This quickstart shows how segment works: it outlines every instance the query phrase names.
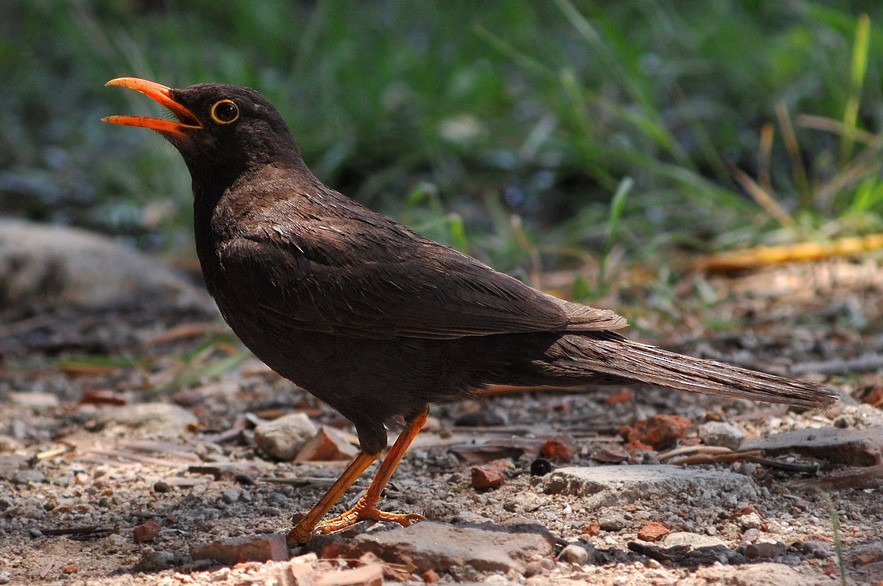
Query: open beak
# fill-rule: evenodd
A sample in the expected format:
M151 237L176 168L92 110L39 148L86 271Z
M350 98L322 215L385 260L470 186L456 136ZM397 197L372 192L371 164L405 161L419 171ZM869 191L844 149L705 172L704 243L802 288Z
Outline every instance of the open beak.
M178 120L177 121L164 119L138 116L109 116L102 119L103 121L114 124L127 125L148 128L164 134L186 137L186 130L202 129L203 126L193 112L181 104L175 101L171 96L173 89L155 82L131 77L123 77L109 80L104 86L122 86L143 93L171 111Z

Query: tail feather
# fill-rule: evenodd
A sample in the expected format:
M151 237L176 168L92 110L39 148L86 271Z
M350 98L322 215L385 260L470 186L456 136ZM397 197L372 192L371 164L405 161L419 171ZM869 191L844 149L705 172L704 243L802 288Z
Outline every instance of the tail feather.
M694 358L633 341L614 333L606 332L604 337L586 337L566 336L574 347L568 353L572 359L574 350L583 355L584 360L576 360L593 372L681 390L751 400L811 407L820 407L834 403L838 397L835 392L819 384L779 376L734 366L711 360Z

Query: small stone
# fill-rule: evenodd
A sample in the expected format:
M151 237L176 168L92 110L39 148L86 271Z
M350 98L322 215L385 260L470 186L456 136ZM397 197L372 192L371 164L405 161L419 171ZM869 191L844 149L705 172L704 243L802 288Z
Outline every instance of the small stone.
M530 471L532 476L544 476L550 473L555 469L555 465L549 460L545 458L536 458L531 462Z
M685 546L691 549L706 548L726 546L724 541L716 537L689 532L672 532L662 538L662 543L665 547L670 548L681 546Z
M311 564L297 563L294 560L286 567L280 570L280 578L276 583L281 585L300 586L312 586L316 583L315 576L315 570Z
M833 556L834 552L833 548L831 544L815 540L807 540L794 543L792 547L798 551L812 556L818 559L827 559Z
M588 563L590 556L589 550L584 546L576 544L569 544L558 554L558 559L563 562L580 565ZM592 558L594 553L592 552Z
M40 411L58 407L60 403L58 397L50 393L31 391L29 392L10 392L8 395L10 403L16 406L35 411Z
M318 432L304 445L295 458L295 462L352 460L358 453L356 445L358 441L357 437L339 430L324 425L319 427Z
M33 538L39 538L43 536L43 532L40 529L36 528L30 528L28 532L30 537Z
M153 491L160 494L172 492L172 487L167 483L163 481L156 481L153 486Z
M264 562L269 561L288 561L288 551L284 535L279 534L266 535L215 541L204 545L191 547L190 554L194 560L208 559L229 566L248 561Z
M614 444L612 445L603 446L593 450L590 455L590 459L600 462L615 464L627 461L630 458L628 452L619 444Z
M13 475L11 479L14 484L26 485L32 483L42 483L46 481L46 475L39 470L27 469L25 470L20 470Z
M271 458L285 461L294 459L307 442L316 435L316 427L305 413L292 413L271 421L261 423L254 429L254 440L258 448Z
M510 461L506 460L497 460L481 465L472 466L471 471L471 482L474 489L482 491L498 488L506 482L506 472L513 470L514 467Z
M652 522L642 526L638 532L638 538L644 541L654 542L671 533L671 529L664 524L659 522Z
M174 553L163 551L149 551L144 554L133 569L138 572L156 572L166 569L175 565L176 557Z
M719 421L709 421L699 426L698 430L698 435L704 444L711 446L720 446L729 448L733 450L737 450L744 439L746 435L743 429L735 424L729 422Z
M541 448L540 452L542 456L551 460L561 462L568 462L572 460L576 452L577 448L571 439L564 437L556 437L546 441Z
M768 542L762 542L745 545L740 551L747 558L751 559L766 558L774 558L783 555L787 549L786 544L779 542L772 543Z
M492 408L493 409L480 408L462 415L456 419L454 425L460 427L496 427L508 425L508 417L506 413L498 409Z
M235 489L229 488L222 491L221 499L224 503L228 504L232 504L240 500L241 495L240 491Z
M356 568L337 571L330 571L322 574L318 582L323 586L382 586L383 582L383 565L379 563L372 563Z
M641 445L648 445L657 450L671 446L686 434L692 422L687 418L675 415L656 415L649 418L637 421L634 425L621 427L620 434L629 443Z
M626 521L621 514L608 514L601 517L596 521L601 530L612 532L617 532L623 530L627 525Z
M704 564L691 577L691 582L698 584L725 584L735 586L804 586L808 584L829 583L819 579L810 579L796 569L784 564L766 562L762 563L740 564L736 565Z
M160 524L153 520L149 520L144 523L136 526L133 530L133 539L136 544L148 542L152 541L158 534L162 528Z
M0 479L5 480L12 480L17 473L28 468L30 464L29 463L28 458L20 454L12 454L0 456Z
M154 437L177 437L190 425L197 423L198 419L188 410L173 404L153 402L155 403L140 403L102 410L93 419L93 424L101 428L113 425L120 425L132 428Z

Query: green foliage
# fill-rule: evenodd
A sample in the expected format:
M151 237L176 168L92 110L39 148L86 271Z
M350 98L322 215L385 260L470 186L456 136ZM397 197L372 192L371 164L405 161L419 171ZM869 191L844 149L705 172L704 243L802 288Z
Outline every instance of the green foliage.
M634 2L571 1L433 2L351 0L155 3L138 0L6 0L0 22L0 69L6 88L0 96L0 204L12 213L129 235L148 247L189 251L189 178L175 151L158 137L100 124L99 117L114 113L156 113L159 109L141 96L101 87L109 78L133 74L177 86L215 79L255 87L280 107L311 166L324 180L360 200L399 217L429 235L488 258L501 268L553 266L573 260L561 250L589 250L608 258L611 242L638 257L672 246L717 247L876 231L883 225L883 188L880 184L881 116L882 4L843 0L776 3L734 0ZM628 177L628 197L613 198Z

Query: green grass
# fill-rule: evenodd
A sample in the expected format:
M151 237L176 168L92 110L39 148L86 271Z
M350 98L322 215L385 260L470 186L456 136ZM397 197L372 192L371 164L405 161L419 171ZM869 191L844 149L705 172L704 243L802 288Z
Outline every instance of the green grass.
M0 204L11 213L46 220L73 223L130 237L144 247L189 255L189 177L176 152L156 135L100 124L101 115L159 111L140 95L102 87L107 78L133 74L176 86L215 79L255 87L279 105L312 168L328 183L430 235L485 258L501 268L529 273L575 262L586 252L608 260L613 247L635 260L678 248L700 250L867 233L883 229L883 208L880 65L883 60L883 4L862 2L795 0L785 3L726 0L674 2L467 2L358 1L152 3L130 0L60 2L8 0L0 24L0 69L6 84L0 99ZM582 283L574 291L600 293Z

